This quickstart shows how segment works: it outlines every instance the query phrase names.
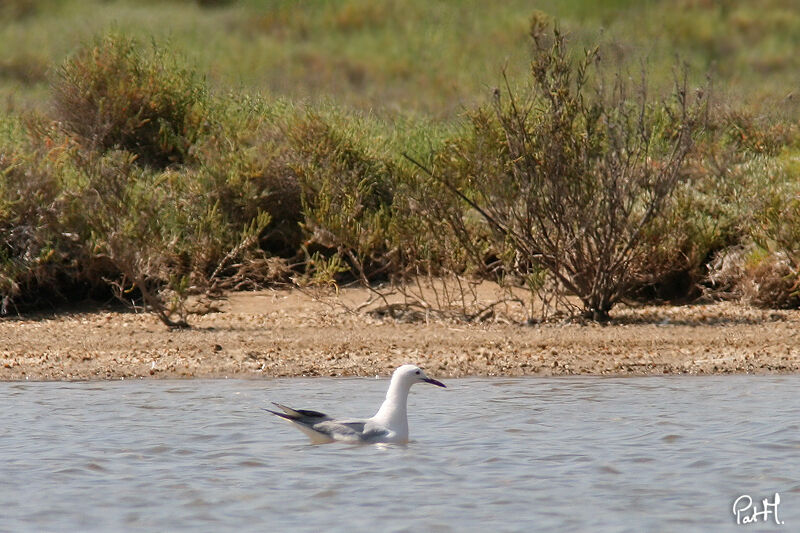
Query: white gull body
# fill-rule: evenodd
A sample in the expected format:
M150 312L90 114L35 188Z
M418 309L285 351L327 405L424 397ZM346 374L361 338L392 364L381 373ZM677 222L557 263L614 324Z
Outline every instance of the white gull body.
M309 436L312 443L319 444L337 441L356 443L408 443L409 433L407 411L407 398L412 385L422 382L444 387L444 384L434 379L427 377L421 369L413 365L403 365L394 371L385 399L379 410L373 417L365 419L334 419L323 413L307 410L297 410L275 403L284 413L266 410L285 419Z

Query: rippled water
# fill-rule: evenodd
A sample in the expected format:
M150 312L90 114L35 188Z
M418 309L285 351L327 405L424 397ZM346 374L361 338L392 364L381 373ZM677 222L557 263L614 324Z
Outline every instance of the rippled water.
M250 381L153 381L82 383L0 383L0 531L277 531L281 530L564 531L800 531L800 376L727 377L614 379L590 378L463 379L447 381L448 390L416 385L409 401L412 442L406 446L308 445L305 435L260 409L272 400L349 416L370 416L382 399L387 382L367 379L297 379ZM731 506L738 495L749 494L757 501L780 492L779 518L786 523L736 526Z

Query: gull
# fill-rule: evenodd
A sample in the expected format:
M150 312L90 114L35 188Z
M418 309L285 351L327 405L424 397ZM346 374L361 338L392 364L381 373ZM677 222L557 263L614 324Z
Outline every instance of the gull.
M407 399L412 384L423 382L445 388L444 383L428 377L419 367L408 364L399 367L393 373L385 399L377 413L373 417L365 419L334 419L323 413L309 410L297 410L275 403L284 413L264 409L269 412L289 421L308 436L313 444L320 444L338 441L353 443L408 443L409 432L407 414Z

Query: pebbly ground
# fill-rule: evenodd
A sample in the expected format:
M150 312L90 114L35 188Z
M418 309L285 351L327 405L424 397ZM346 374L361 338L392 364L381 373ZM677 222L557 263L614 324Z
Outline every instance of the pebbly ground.
M409 362L425 367L432 376L445 378L473 375L636 375L750 373L788 373L800 371L800 311L772 311L755 309L732 303L671 307L618 308L610 325L562 323L529 326L502 322L467 323L447 320L407 322L344 311L329 301L318 301L299 291L265 291L231 294L219 312L191 317L192 329L169 331L153 315L127 312L79 312L29 318L0 319L0 380L86 380L148 377L159 378L298 376L362 376L387 375L398 365ZM354 302L365 295L354 289L345 296Z

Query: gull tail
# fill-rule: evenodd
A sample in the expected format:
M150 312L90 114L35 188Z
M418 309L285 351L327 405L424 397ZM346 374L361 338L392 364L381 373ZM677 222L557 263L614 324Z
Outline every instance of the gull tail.
M264 410L282 418L295 422L299 422L307 424L312 423L317 419L316 422L328 418L324 413L308 410L296 410L284 405L273 402L274 405L281 409L283 413L264 408Z
M334 439L331 436L314 428L316 424L330 420L326 414L320 412L308 410L298 410L273 402L283 413L264 408L264 410L290 422L304 433L310 438L312 443L318 444L330 442Z

